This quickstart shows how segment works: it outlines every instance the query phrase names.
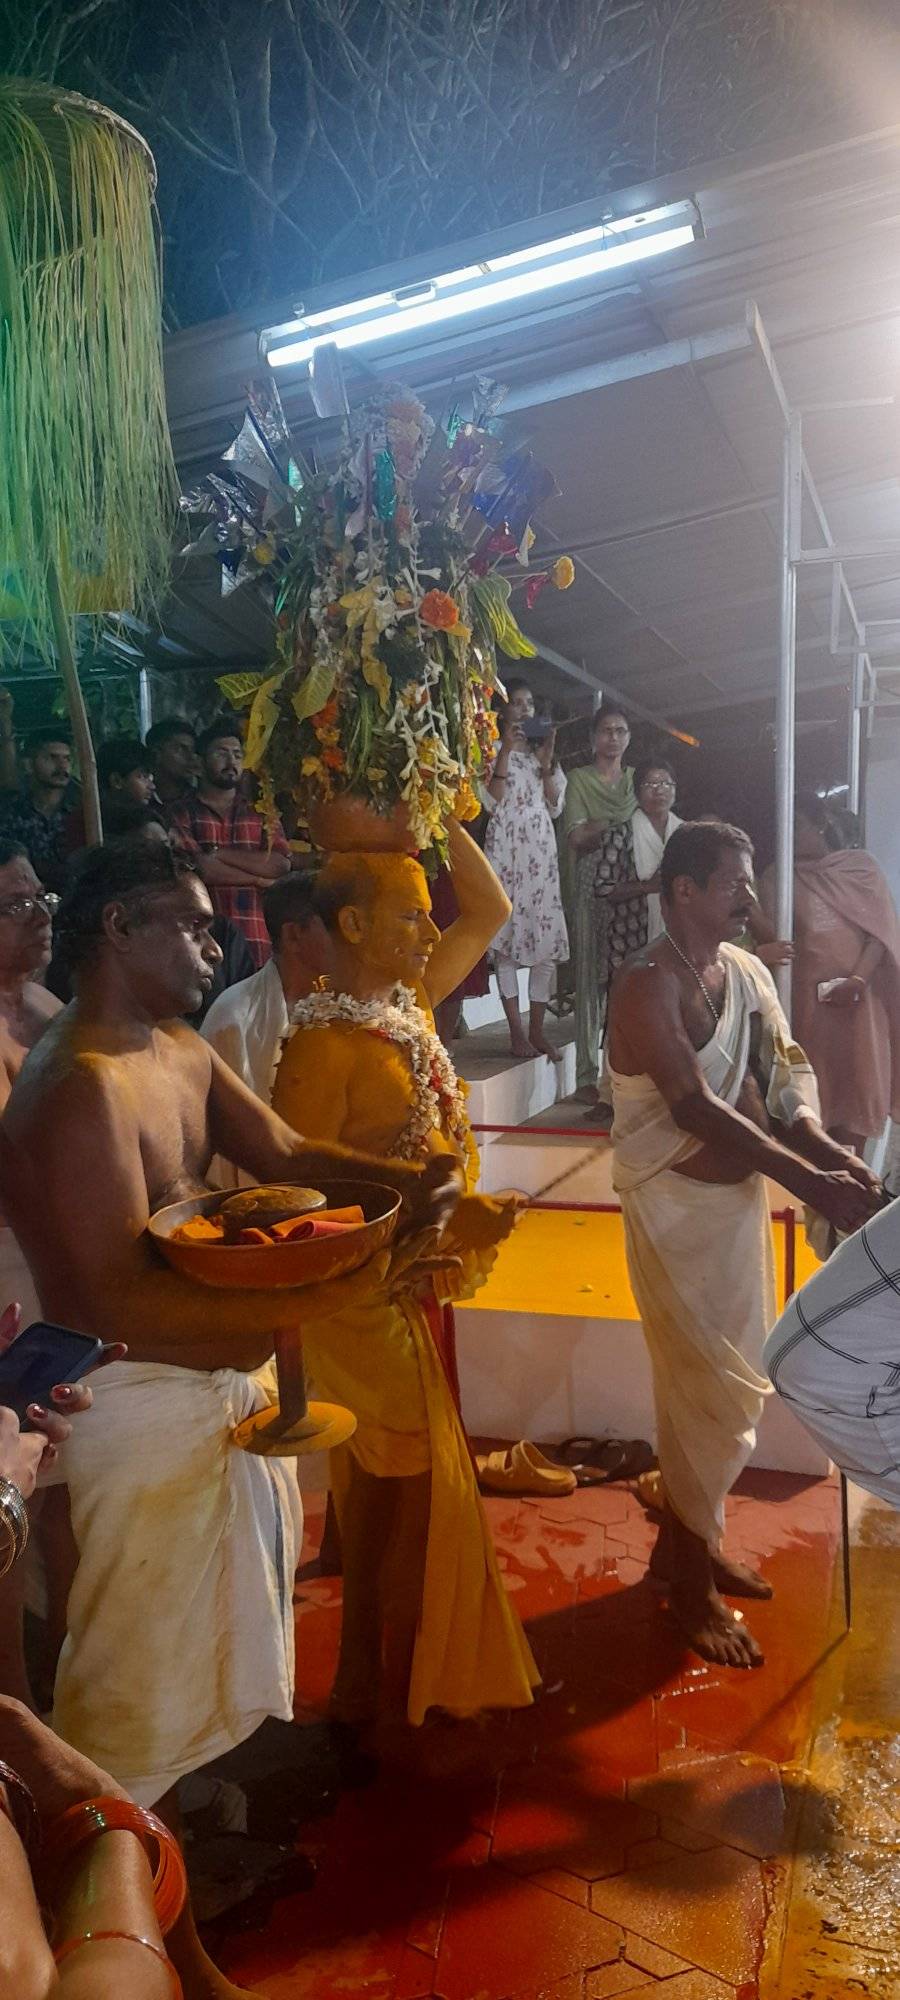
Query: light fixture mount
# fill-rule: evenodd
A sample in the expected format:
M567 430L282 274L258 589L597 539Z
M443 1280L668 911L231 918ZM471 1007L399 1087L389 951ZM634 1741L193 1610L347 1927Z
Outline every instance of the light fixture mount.
M623 217L605 215L596 224L485 259L468 266L320 310L298 312L296 319L264 330L260 340L261 352L274 369L309 363L317 347L327 343L345 351L420 332L527 299L585 283L604 274L686 246L703 233L696 203L686 200Z

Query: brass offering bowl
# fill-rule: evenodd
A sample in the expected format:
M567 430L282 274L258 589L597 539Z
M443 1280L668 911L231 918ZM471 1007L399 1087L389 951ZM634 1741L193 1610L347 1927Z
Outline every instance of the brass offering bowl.
M198 1215L214 1215L227 1197L222 1193L211 1193L172 1204L152 1215L147 1230L159 1253L183 1276L211 1287L233 1290L286 1290L324 1284L359 1269L390 1244L397 1227L402 1196L388 1185L349 1179L320 1181L319 1190L329 1208L361 1206L365 1224L335 1236L263 1245L175 1242L172 1234L180 1225ZM259 1455L298 1456L333 1448L347 1441L356 1429L356 1417L343 1406L307 1401L300 1331L281 1328L273 1332L279 1392L278 1404L254 1413L235 1428L231 1440L241 1448ZM302 1321L302 1301L298 1301L297 1318Z
M321 1181L317 1186L329 1208L360 1205L366 1220L362 1226L333 1236L273 1244L188 1243L173 1241L173 1232L194 1216L213 1216L228 1196L224 1193L211 1193L172 1204L154 1213L147 1227L156 1248L175 1269L193 1281L228 1290L269 1290L322 1284L360 1268L392 1241L396 1228L402 1199L396 1189L378 1183L348 1179Z

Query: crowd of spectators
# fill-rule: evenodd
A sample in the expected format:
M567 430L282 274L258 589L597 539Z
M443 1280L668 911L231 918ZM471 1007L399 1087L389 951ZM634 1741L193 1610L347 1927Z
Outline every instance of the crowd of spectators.
M98 744L96 762L104 839L164 839L191 861L208 887L215 914L214 935L224 955L207 1006L220 991L264 966L272 950L261 907L265 888L291 871L291 851L280 822L267 823L253 805L244 780L242 734L234 718L224 715L198 732L185 717L171 714L150 727L145 743L135 735L118 735ZM21 848L43 889L58 898L72 882L87 844L84 812L74 775L71 738L65 723L52 721L30 731L17 748L11 700L7 692L0 700L0 844ZM64 1001L70 996L64 973L52 963L46 982Z
M497 749L479 784L483 818L475 831L513 906L485 961L440 1011L437 1026L448 1046L464 1031L463 998L486 993L493 972L507 1022L512 1057L560 1059L560 1042L547 1032L546 1015L575 1013L576 1094L591 1118L610 1109L603 1051L610 982L627 955L662 932L658 872L667 841L678 826L676 766L659 750L631 763L631 722L619 704L604 699L589 720L589 757L559 754L571 727L538 703L527 680L512 679L499 706ZM760 879L760 902L747 943L770 966L794 957L795 1024L818 1069L830 1127L863 1144L900 1112L900 971L894 971L896 919L887 883L870 856L862 854L858 820L840 803L800 796L797 815L796 934L793 947L775 937L772 870ZM222 960L206 1003L268 963L272 948L263 913L263 892L304 859L292 850L280 821L265 820L256 809L244 774L241 726L226 714L199 730L183 715L169 714L150 726L144 742L136 735L117 735L97 746L97 774L105 839L165 839L196 866L210 893ZM22 849L46 893L62 895L78 867L87 837L68 727L53 720L31 730L17 746L11 695L0 692L0 843ZM449 874L442 870L434 886L435 919L445 929L456 914ZM54 961L46 978L50 991L67 1000L68 983Z

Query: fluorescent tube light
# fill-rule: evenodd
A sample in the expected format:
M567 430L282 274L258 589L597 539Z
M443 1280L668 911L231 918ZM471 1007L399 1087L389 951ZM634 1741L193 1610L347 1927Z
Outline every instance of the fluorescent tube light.
M422 330L552 290L683 247L695 239L696 222L689 203L609 222L416 284L302 317L293 325L270 330L273 340L295 331L298 336L266 349L266 335L262 345L272 368L296 366L310 359L318 346L329 343L344 351Z

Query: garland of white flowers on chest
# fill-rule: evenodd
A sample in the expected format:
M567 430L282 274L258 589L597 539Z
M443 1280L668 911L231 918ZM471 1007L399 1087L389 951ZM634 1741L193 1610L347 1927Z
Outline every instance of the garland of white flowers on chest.
M291 1013L291 1030L333 1024L353 1025L400 1048L409 1061L414 1094L407 1123L389 1151L389 1156L414 1161L426 1157L430 1135L437 1129L456 1142L465 1161L477 1167L477 1153L466 1111L466 1092L440 1039L430 1026L412 991L400 985L391 1000L358 1001L349 995L320 991L297 1003Z

